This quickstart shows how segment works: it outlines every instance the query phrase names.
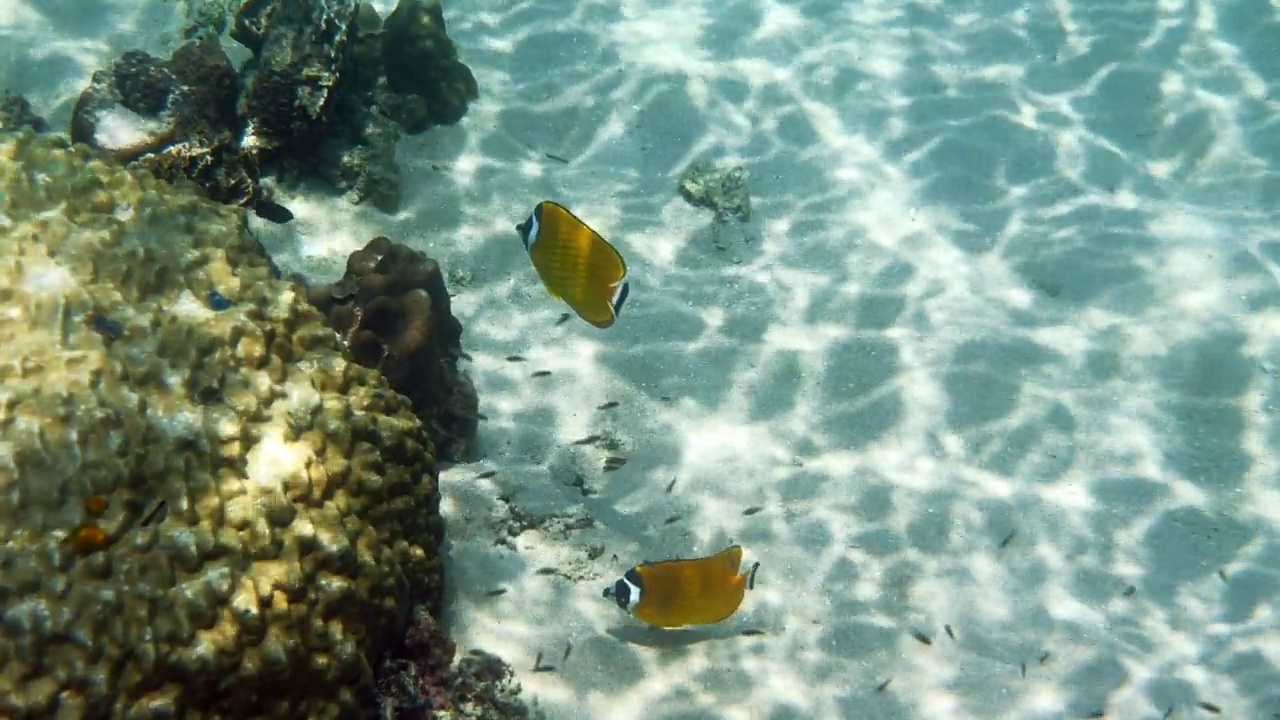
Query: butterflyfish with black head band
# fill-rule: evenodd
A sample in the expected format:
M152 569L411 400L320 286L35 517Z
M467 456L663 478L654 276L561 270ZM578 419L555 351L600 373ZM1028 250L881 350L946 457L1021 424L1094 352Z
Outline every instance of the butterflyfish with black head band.
M642 563L626 571L624 575L604 590L604 597L613 599L620 608L643 622L662 628L674 628L718 623L733 615L740 606L748 589L753 589L759 563L754 563L748 572L740 572L743 551L739 545L733 545L721 552L707 557Z
M594 230L563 206L551 201L542 201L537 204L528 218L515 227L536 271L548 291L553 297L563 300L582 319L599 328L607 328L613 325L629 295L629 286L626 263L618 250Z

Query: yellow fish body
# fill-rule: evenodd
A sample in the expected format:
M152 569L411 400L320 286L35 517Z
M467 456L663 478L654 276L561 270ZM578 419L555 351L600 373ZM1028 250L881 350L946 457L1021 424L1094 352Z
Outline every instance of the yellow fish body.
M566 302L581 318L599 328L608 328L615 322L629 294L626 264L621 255L610 243L561 205L549 200L537 204L529 217L516 227L535 269L551 295Z
M604 589L604 597L614 599L618 606L640 620L654 626L669 628L718 623L730 617L742 603L746 590L753 588L755 575L760 563L755 563L748 573L739 573L742 557L742 548L736 544L721 552L707 557L640 564L630 569L612 585Z

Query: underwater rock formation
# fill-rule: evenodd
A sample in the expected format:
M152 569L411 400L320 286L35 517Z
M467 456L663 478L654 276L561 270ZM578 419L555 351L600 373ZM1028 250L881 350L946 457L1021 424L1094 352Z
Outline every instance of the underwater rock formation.
M82 92L74 108L70 131L71 139L107 151L121 162L134 162L170 182L185 178L194 181L208 197L219 202L252 207L271 207L259 183L260 173L255 158L240 152L236 106L239 89L237 74L215 37L184 43L167 62L141 51L128 51L107 69L93 73L91 84Z
M401 0L386 20L382 56L386 77L386 91L379 100L392 117L410 134L415 134L435 125L454 124L462 118L470 101L478 98L478 86L469 68L459 60L453 43L447 36L443 12L439 0Z
M447 37L439 3L403 0L384 25L373 7L350 0L301 1L241 0L236 7L230 35L253 54L238 72L227 59L216 34L227 19L219 16L201 37L181 47L168 61L137 51L127 52L107 70L96 73L74 109L72 139L109 151L118 157L147 167L164 179L190 178L214 200L253 207L270 220L287 221L289 212L271 202L259 182L262 172L321 175L358 202L368 201L388 213L398 209L400 199L399 171L394 152L401 131L417 133L435 125L457 122L478 94L474 78Z
M459 461L470 459L478 422L478 399L469 377L457 366L461 351L461 324L451 315L451 303L438 262L422 253L379 236L349 257L345 275L335 283L312 286L307 292L309 301L326 316L331 327L340 334L357 363L381 371L393 389L409 398L420 418L432 430L440 459Z
M692 205L713 210L717 221L722 222L734 216L741 222L749 222L751 215L751 208L745 169L738 165L724 169L707 160L697 160L682 173L678 183L678 189L682 197Z
M5 92L0 98L0 131L17 131L25 128L38 132L44 132L48 130L48 126L44 119L34 113L28 101L22 95Z
M531 712L519 697L520 686L514 682L512 669L498 657L481 651L472 651L455 662L456 646L439 627L432 616L421 607L414 611L402 648L379 668L378 682L381 717L387 720L424 720L444 717L510 719L541 717L541 713Z
M213 203L140 170L126 169L54 135L0 134L0 296L8 310L0 318L0 573L0 718L365 718L378 706L374 669L402 639L411 606L439 609L441 584L439 496L430 437L404 398L389 389L379 373L350 361L340 341L292 283L281 280L234 208Z

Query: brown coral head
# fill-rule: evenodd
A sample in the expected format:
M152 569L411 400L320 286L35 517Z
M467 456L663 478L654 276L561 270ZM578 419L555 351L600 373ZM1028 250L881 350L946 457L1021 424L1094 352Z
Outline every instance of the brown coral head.
M349 344L349 349L354 360L362 366L373 368L378 366L386 354L386 348L383 342L375 333L365 330L357 330L351 337Z

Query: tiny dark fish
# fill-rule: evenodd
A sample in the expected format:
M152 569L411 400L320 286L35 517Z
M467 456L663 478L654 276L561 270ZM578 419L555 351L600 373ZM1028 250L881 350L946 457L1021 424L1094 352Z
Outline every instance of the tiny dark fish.
M536 673L542 665L543 654L540 650L536 655L536 657L532 669Z
M885 691L892 681L894 679L891 677L882 682L875 687L875 692L879 693Z
M568 660L573 649L573 645L571 641L567 641L565 649L562 658L562 665Z
M232 301L224 296L216 290L210 290L207 297L207 303L210 308L215 311L222 311L228 309L233 305Z
M665 402L672 402L672 398L669 396L664 395L659 397L660 401Z
M1175 707L1174 705L1170 705L1165 712L1161 717L1162 720L1168 720L1172 715L1174 711Z
M486 592L485 595L489 597L497 597L506 594L509 590L506 588L496 588Z
M747 508L741 513L745 516L751 516L760 512L764 509L762 506L751 506Z
M474 479L484 479L491 478L497 475L497 470L487 470L477 474Z
M555 154L549 153L544 153L545 157L551 160L559 162L565 164L570 164L569 160L561 156Z
M608 401L597 406L597 410L607 410L615 408L620 405L620 401Z
M554 324L556 326L562 325L570 320L572 316L571 313L562 313Z
M755 628L743 629L740 634L743 636L749 637L760 636L765 634L764 630Z
M1001 541L998 545L999 549L1004 549L1010 545L1016 535L1016 530L1011 530Z
M619 456L610 456L605 458L603 465L604 472L610 472L619 469L625 465L627 461L627 458Z
M531 377L536 378L547 377L552 375L552 371L548 370L539 370L531 373Z
M910 632L912 637L924 645L932 645L932 639L922 631L914 629Z
M553 665L540 665L533 668L533 672L538 673L542 673L555 672L557 668Z
M944 629L947 635L950 639L955 640L956 636L953 631L952 627L948 624L944 624Z
M1044 651L1040 656L1038 660L1039 664L1043 666L1049 661L1051 657L1051 653L1048 651Z
M1197 706L1201 709L1212 714L1216 715L1221 713L1221 708L1215 704L1204 701L1198 701Z
M677 482L677 478L673 478L666 487L665 492L669 494L673 491L673 489Z
M100 313L91 313L85 317L85 321L86 325L104 339L105 344L109 345L124 333L124 328L122 324Z
M1220 568L1217 573L1220 578L1223 582L1228 582L1228 576L1227 572L1225 568Z
M145 527L151 524L159 518L167 506L166 502L162 500L154 505L141 519L139 525Z
M1131 597L1136 593L1137 589L1134 585L1128 585L1122 593L1124 597Z
M682 514L677 513L667 517L664 521L664 525L670 525L676 523L682 519Z
M263 219L276 224L285 224L293 220L294 216L292 212L282 205L268 200L261 200L254 204L253 209L256 215Z
M1022 679L1026 679L1026 673L1027 667L1025 662L1020 662L1020 675Z
M536 574L545 576L557 574L556 568L547 566L546 567L542 567L536 570Z
M604 437L598 434L592 434L571 442L570 445L584 445L596 443Z
M1087 720L1095 720L1105 717L1105 710L1097 710L1086 716Z
M526 361L526 357L516 354L505 356L505 360L509 362L522 362Z

